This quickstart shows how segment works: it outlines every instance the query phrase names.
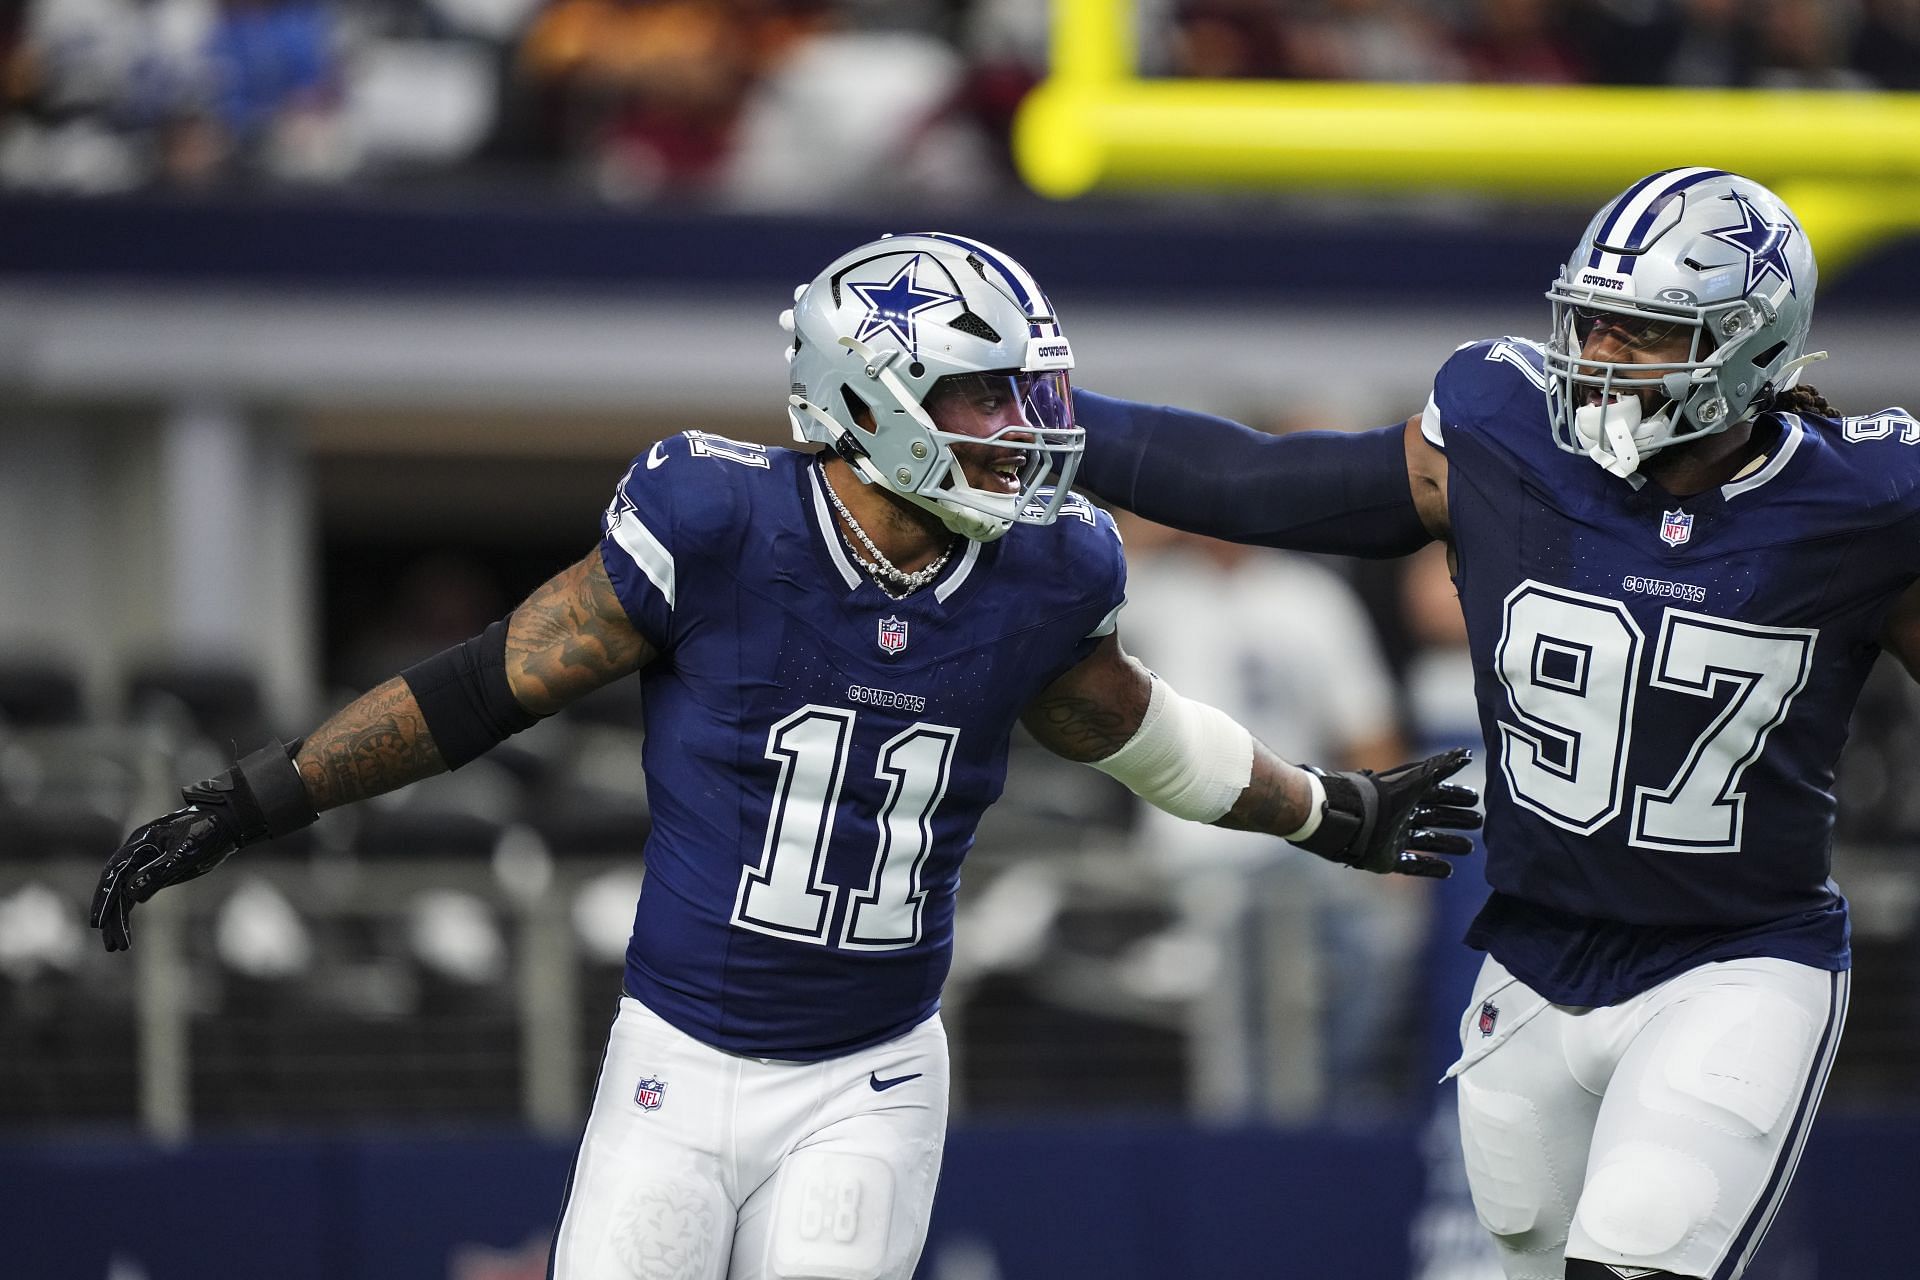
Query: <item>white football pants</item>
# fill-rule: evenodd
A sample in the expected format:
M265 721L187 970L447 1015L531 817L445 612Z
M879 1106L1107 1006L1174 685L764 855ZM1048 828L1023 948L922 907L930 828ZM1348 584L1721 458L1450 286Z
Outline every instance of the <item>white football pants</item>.
M1562 1280L1566 1256L1713 1280L1734 1280L1746 1269L1785 1194L1834 1058L1845 1015L1849 976L1770 958L1704 964L1618 1005L1590 1009L1550 1004L1489 957L1462 1020L1458 1107L1464 1158L1477 1215L1498 1243L1508 1280Z
M556 1234L551 1275L556 1280L910 1280L924 1243L944 1146L949 1088L947 1041L937 1015L895 1040L832 1060L810 1063L773 1062L737 1056L707 1046L672 1027L638 1002L622 997Z

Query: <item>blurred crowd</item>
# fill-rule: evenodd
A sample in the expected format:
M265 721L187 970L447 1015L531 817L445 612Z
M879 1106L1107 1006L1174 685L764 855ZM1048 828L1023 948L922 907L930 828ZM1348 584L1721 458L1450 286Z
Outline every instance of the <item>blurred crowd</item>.
M389 180L561 184L610 201L680 199L790 209L902 196L986 200L1013 188L1006 136L1018 101L1045 72L1048 28L1046 0L0 0L0 187L89 193L255 181L332 184ZM1144 73L1153 76L1896 89L1920 88L1920 0L1135 0Z

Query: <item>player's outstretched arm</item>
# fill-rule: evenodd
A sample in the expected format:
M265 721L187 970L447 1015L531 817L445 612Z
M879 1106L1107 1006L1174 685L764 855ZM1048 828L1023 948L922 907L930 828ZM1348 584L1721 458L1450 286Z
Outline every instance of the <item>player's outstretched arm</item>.
M183 789L184 807L137 828L109 858L92 904L91 921L109 951L128 949L132 908L161 889L205 875L244 845L285 834L313 822L319 811L382 793L460 765L550 712L643 665L655 652L629 621L613 592L597 550L540 587L514 613L476 637L415 666L359 697L291 748L274 743L243 758L233 769Z
M1445 781L1471 759L1467 750L1451 751L1387 771L1333 772L1289 765L1223 712L1182 697L1123 651L1115 636L1107 636L1091 655L1048 686L1025 711L1022 721L1041 743L1059 754L1108 772L1153 804L1186 819L1279 836L1332 861L1374 872L1442 878L1452 873L1447 857L1471 852L1471 840L1458 833L1481 825L1473 789Z
M1366 432L1314 431L1275 436L1218 417L1075 391L1075 419L1086 428L1085 449L1075 483L1104 500L1171 527L1234 541L1309 551L1385 558L1410 553L1439 533L1420 498L1420 488L1409 468L1407 428L1399 425Z

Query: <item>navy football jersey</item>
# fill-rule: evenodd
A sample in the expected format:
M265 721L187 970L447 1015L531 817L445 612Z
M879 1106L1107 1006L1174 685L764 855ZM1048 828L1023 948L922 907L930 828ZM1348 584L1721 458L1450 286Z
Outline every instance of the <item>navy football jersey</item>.
M959 870L983 812L1002 792L1010 734L1028 703L1111 632L1124 594L1124 558L1110 517L1072 496L1052 526L1017 526L995 543L965 542L935 582L899 600L886 595L850 558L838 533L814 456L691 432L664 441L632 465L606 514L601 557L626 612L661 655L643 669L644 759L653 824L645 849L647 874L627 957L626 990L683 1031L721 1049L762 1058L815 1061L900 1035L934 1012L949 967Z
M1758 470L1694 497L1673 497L1640 476L1625 481L1553 443L1538 346L1511 338L1461 347L1439 372L1422 431L1447 457L1456 577L1473 654L1479 715L1490 755L1486 801L1487 875L1495 892L1467 938L1559 1004L1610 1004L1701 962L1764 954L1837 970L1849 965L1845 903L1829 877L1835 764L1890 605L1920 574L1920 429L1903 411L1837 421L1776 415L1777 438Z

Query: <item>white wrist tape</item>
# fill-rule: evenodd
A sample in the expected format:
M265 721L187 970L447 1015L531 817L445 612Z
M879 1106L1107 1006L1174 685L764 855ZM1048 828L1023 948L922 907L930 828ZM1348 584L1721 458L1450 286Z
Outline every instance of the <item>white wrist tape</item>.
M1281 838L1291 842L1310 838L1319 828L1323 820L1327 799L1326 790L1319 775L1309 770L1306 774L1310 792L1307 818L1298 829Z
M1146 714L1136 733L1114 754L1090 764L1117 779L1148 802L1178 817L1203 822L1213 822L1227 813L1251 781L1254 754L1253 739L1244 727L1216 708L1187 699L1155 677Z

